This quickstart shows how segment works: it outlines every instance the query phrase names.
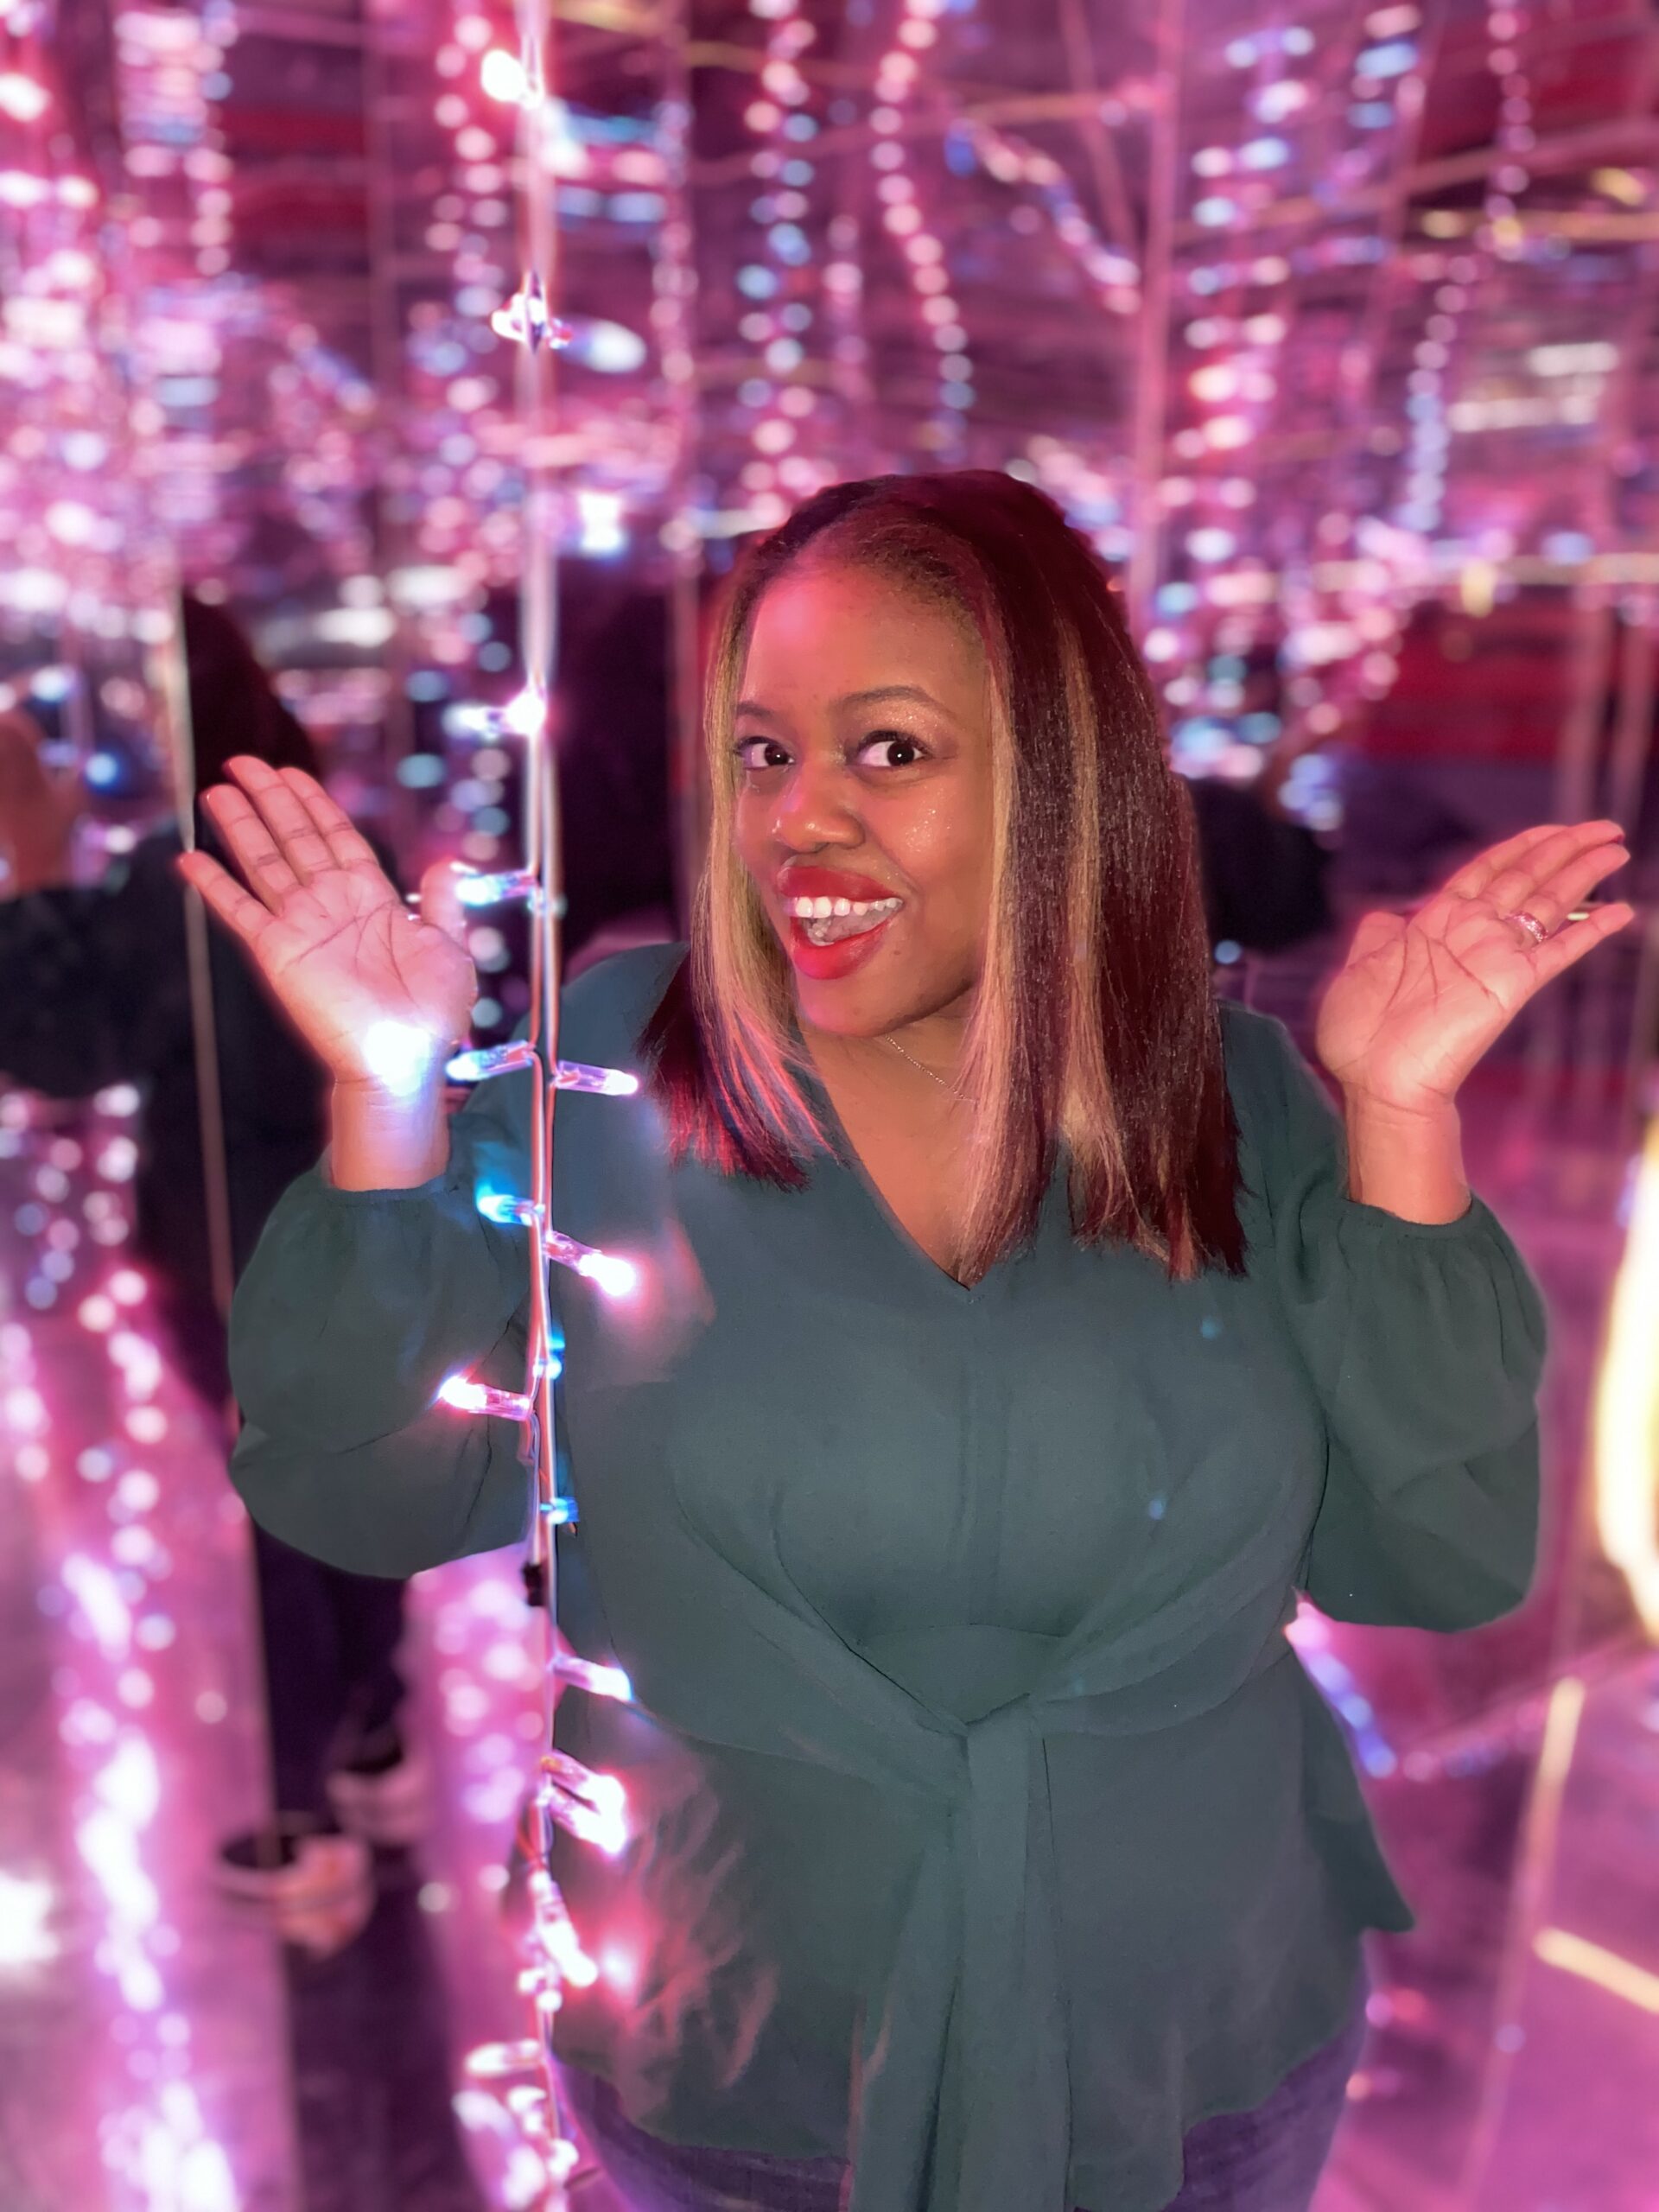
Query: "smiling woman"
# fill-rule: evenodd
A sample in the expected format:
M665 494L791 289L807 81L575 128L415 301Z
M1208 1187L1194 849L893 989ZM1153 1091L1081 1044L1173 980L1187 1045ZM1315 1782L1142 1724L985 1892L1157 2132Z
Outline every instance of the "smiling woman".
M1154 699L1102 565L1047 499L998 472L963 473L841 485L810 501L766 543L734 591L714 657L708 721L715 801L709 865L689 968L660 1008L651 1035L676 1141L689 1154L793 1186L803 1146L823 1141L808 1090L818 1080L890 1206L940 1264L970 1282L1030 1236L1064 1147L1073 1224L1082 1241L1125 1240L1187 1274L1211 1260L1236 1268L1241 1258L1222 1063L1186 789L1167 764ZM962 1105L961 1156L944 1163L930 1123L944 1107L917 1089L918 1070Z
M1535 1550L1541 1307L1513 1244L1462 1179L1456 1095L1526 999L1631 918L1618 903L1574 914L1626 855L1611 822L1534 828L1471 860L1414 914L1367 916L1319 1007L1318 1050L1343 1089L1347 1136L1281 1027L1212 998L1186 809L1107 578L1046 500L1001 476L853 484L813 500L759 550L732 600L713 675L714 836L692 950L654 946L593 967L563 995L560 1051L645 1078L631 1097L564 1096L547 1216L563 1237L629 1258L637 1294L559 1270L560 1416L572 1512L559 1522L560 1630L583 1666L626 1675L632 1698L560 1698L553 1752L620 1808L611 1851L562 1828L550 1862L586 1955L633 1961L626 1980L566 1979L554 2035L563 2075L618 2191L660 2212L1307 2212L1363 2026L1363 1930L1408 1927L1337 1726L1284 1635L1301 1590L1334 1618L1451 1630L1496 1618L1526 1592ZM464 1027L470 980L434 883L416 923L318 786L243 762L215 811L249 891L200 855L184 863L335 1073L334 1150L281 1201L238 1292L232 1339L244 1425L232 1471L262 1526L346 1567L400 1573L510 1539L530 1504L508 1421L455 1422L448 1377L522 1377L531 1324L518 1219L497 1195L529 1186L531 1075L504 1074L445 1121L438 1045ZM421 1094L396 1096L363 1049L379 1019L426 1027L435 1046Z

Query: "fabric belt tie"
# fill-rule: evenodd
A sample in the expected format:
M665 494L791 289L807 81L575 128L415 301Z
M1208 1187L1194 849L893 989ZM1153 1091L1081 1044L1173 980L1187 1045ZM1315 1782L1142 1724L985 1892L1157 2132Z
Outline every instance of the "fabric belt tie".
M690 1738L798 1760L859 1778L914 1808L924 1840L882 1981L867 1993L853 2059L846 2154L854 2173L842 2212L1068 2212L1072 2141L1066 1976L1062 1971L1048 1747L1054 1737L1140 1734L1193 1721L1292 1653L1281 1630L1294 1611L1292 1582L1300 1537L1268 1501L1256 1535L1218 1570L1133 1622L1087 1618L1048 1658L1024 1693L971 1722L915 1695L809 1617L775 1602L764 1608L760 1630L778 1663L755 1669L754 1586L702 1543L668 1541L678 1524L631 1510L627 1493L608 1489L589 1515L591 1541L633 1618L694 1603L698 1636L672 1666L654 1667L649 1648L627 1655L639 1710ZM659 1549L641 1540L642 1524L660 1535Z
M967 1726L955 1745L955 1802L927 1847L904 1925L885 2009L865 2046L861 2098L853 2120L855 2183L846 2212L1064 2212L1070 2126L1070 2091L1058 1960L1046 1764L1037 1713L1023 1699ZM959 2150L954 2157L931 2141L942 2081L962 2110Z
M943 1815L923 1854L882 2002L866 2024L850 2129L854 2177L847 2212L1070 2212L1071 2088L1058 1923L1058 1893L1045 1732L1129 1733L1192 1716L1167 1698L1117 1694L1100 1700L1023 1697L948 1736L934 1736ZM1246 1680L1288 1655L1288 1645L1274 1634L1240 1670Z

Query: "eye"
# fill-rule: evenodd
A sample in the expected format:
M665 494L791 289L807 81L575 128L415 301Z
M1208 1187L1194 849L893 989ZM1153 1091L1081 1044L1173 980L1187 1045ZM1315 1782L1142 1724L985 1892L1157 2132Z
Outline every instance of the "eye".
M790 756L785 747L774 739L762 736L751 736L739 739L733 748L741 766L750 773L785 766L789 764Z
M906 768L918 765L930 756L927 748L920 741L907 734L895 731L881 731L870 734L860 743L859 754L868 766L887 771Z

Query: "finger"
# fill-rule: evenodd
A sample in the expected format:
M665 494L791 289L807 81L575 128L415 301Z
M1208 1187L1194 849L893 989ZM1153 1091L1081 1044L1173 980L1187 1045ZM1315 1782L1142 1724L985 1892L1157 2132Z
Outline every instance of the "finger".
M277 911L284 900L301 889L300 880L278 848L263 816L241 791L223 785L211 787L202 793L202 804L251 887L271 911Z
M1515 865L1527 851L1546 839L1560 836L1567 825L1548 824L1530 827L1477 854L1455 871L1442 887L1442 893L1465 898L1484 895L1492 880L1504 869Z
M1538 947L1530 962L1540 988L1601 944L1621 931L1634 919L1635 909L1622 900L1598 908L1580 921L1567 924Z
M1551 932L1557 931L1574 909L1581 906L1595 886L1629 862L1629 849L1620 844L1601 844L1571 859L1529 890L1517 892L1513 901L1495 899L1499 912L1513 912L1518 907L1530 912Z
M326 838L282 773L255 756L237 755L226 762L227 768L257 809L284 861L302 882L337 864Z
M268 908L243 888L219 862L198 849L181 854L176 863L180 873L200 894L208 906L245 944L254 949L273 925L274 917Z
M1616 823L1594 823L1563 827L1529 848L1509 866L1495 872L1479 896L1489 899L1503 910L1530 905L1534 893L1543 891L1560 870L1573 866L1584 855L1599 850L1623 849L1622 833Z
M472 871L451 859L434 862L423 873L419 892L420 918L440 928L466 950L467 943L467 914L459 895L459 886Z
M368 868L384 878L384 873L371 845L318 780L302 769L289 768L280 772L283 779L299 801L315 828L322 836L337 865L346 868Z

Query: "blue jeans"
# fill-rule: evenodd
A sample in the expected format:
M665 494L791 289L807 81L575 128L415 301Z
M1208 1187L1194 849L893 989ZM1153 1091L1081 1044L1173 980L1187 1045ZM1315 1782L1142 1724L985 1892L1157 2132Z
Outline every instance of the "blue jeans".
M1363 1987L1347 2027L1284 2078L1263 2103L1247 2113L1218 2114L1194 2124L1183 2136L1184 2181L1165 2212L1307 2212L1344 2107L1347 2084L1365 2037ZM611 2086L594 2075L567 2067L560 2074L563 2107L575 2120L614 2191L632 2212L839 2212L844 2161L829 2156L800 2160L664 2143L633 2128L621 2113Z

